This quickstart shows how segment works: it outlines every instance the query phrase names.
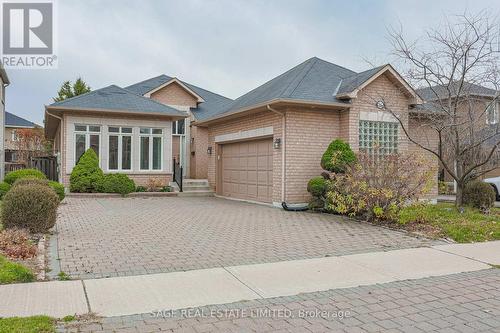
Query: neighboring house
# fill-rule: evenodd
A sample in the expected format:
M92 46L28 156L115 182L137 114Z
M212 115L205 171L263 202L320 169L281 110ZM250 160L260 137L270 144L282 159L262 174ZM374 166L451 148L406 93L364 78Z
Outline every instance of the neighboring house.
M13 114L9 112L5 112L5 129L4 133L5 137L4 143L5 153L5 163L14 163L18 162L20 157L19 152L20 147L19 142L19 131L27 130L32 130L40 127L40 126L30 121ZM35 148L37 150L41 150L41 145Z
M180 160L189 178L207 179L217 194L226 197L279 205L284 201L291 203L304 203L310 199L306 189L308 180L321 173L320 159L331 140L339 138L348 142L355 151L364 150L369 151L377 144L382 144L386 152L421 152L416 146L409 143L396 118L384 108L388 106L410 127L421 118L413 117L411 106L422 103L421 98L389 64L359 73L314 57L304 62L233 101L175 78L163 75L123 88L112 86L54 104L46 107L46 137L54 140L56 151L61 154L63 183L68 184L69 175L78 158L86 148L93 147L99 153L101 166L107 172L126 172L138 182L157 174L167 181L171 179L172 158ZM151 155L154 128L161 129L163 161L160 171L150 170L156 157ZM427 155L429 167L437 169L437 161ZM143 170L143 162L150 167ZM437 194L437 185L431 194ZM127 169L122 168L126 160Z
M465 82L460 90L460 96L458 96L458 82L450 86L450 93L445 86L435 86L418 89L416 89L417 93L421 96L425 103L419 106L419 108L433 110L439 109L440 105L446 106L447 101L451 96L452 100L458 97L463 99L459 104L458 110L466 117L470 106L478 116L477 121L475 121L476 133L481 137L489 136L497 132L500 120L500 97L498 91L479 85ZM452 178L444 169L440 164L439 175L440 180L448 182L453 182ZM495 177L500 176L500 165L496 169L485 174L480 178ZM498 141L498 135L485 142L483 146L490 147ZM453 149L450 145L449 150Z
M10 82L6 72L1 62L0 63L0 98L1 102L0 107L0 125L2 129L4 129L5 119L5 88ZM4 138L4 134L5 136L4 130L0 130L0 143L1 141L0 148L0 181L3 180L5 171L5 159Z

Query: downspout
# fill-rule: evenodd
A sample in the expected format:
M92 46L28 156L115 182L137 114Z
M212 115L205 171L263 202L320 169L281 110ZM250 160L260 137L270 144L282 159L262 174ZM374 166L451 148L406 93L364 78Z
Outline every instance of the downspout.
M45 111L47 115L48 115L60 120L60 128L61 126L60 135L60 149L58 161L60 171L59 169L58 171L59 175L59 181L63 183L62 163L63 144L64 134L65 129L64 128L64 122L62 117L54 115L47 111L47 108Z
M285 165L286 161L285 157L286 149L286 114L285 112L281 112L275 109L273 109L268 103L267 108L268 110L282 116L282 144L281 142L282 147L281 180L281 198L282 204L285 203L285 191L286 189L285 184L286 180L285 169Z
M63 118L59 116L52 114L46 110L45 109L46 114L60 120L61 127L60 136L60 143L62 149L63 130Z

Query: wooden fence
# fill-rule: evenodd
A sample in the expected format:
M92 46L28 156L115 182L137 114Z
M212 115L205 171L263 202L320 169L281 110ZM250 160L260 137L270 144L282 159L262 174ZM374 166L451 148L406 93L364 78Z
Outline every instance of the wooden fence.
M46 156L42 157L31 157L27 163L5 163L5 174L8 174L9 172L18 170L22 169L31 168L39 170L46 175L49 180L59 181L58 176L58 168L57 157L53 156Z

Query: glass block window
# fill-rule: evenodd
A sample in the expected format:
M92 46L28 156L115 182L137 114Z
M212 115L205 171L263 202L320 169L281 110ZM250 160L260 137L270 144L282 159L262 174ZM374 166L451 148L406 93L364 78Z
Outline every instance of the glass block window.
M399 136L398 129L398 123L392 122L371 121L361 120L359 124L359 146L360 150L368 153L379 154L383 155L397 153L398 151L398 140Z

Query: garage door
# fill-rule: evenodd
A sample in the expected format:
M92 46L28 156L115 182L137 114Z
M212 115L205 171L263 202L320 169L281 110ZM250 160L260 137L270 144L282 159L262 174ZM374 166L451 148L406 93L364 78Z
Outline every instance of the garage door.
M247 141L222 145L222 195L224 196L242 199L265 202L271 202L272 194L272 156L273 152L272 145L272 139L264 139L266 140Z

